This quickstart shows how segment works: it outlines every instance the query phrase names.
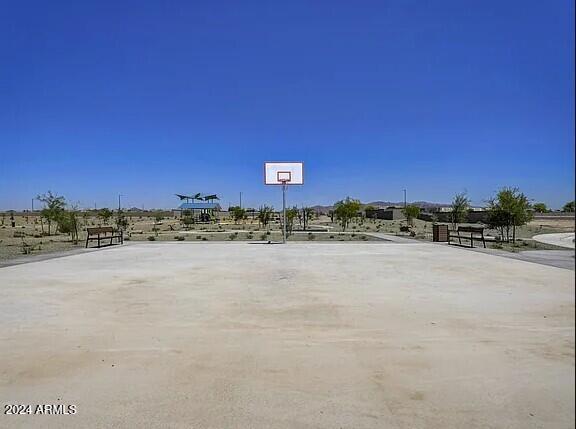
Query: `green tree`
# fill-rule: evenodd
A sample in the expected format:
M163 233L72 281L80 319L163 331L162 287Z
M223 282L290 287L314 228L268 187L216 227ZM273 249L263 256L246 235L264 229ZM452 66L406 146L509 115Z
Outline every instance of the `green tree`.
M51 226L53 222L57 223L65 209L66 203L65 198L52 193L53 192L49 191L45 194L39 195L35 198L44 203L44 207L41 211L41 217L47 221L48 227L48 235L51 235ZM43 223L42 226L43 229Z
M258 218L259 222L262 226L267 227L267 226L272 219L273 213L273 207L265 205L259 208L258 213Z
M420 214L420 209L418 206L412 205L407 205L402 211L406 219L408 225L412 226L415 218L416 220Z
M234 206L236 207L231 207L230 210L232 214L232 216L236 224L237 223L246 219L247 215L246 216L246 211L245 209L238 206Z
M509 242L511 237L514 244L516 237L516 228L526 224L533 218L531 205L528 199L518 188L504 187L498 192L496 196L489 201L489 207L490 211L489 218L489 226L500 230L502 238Z
M109 220L112 218L113 214L113 213L110 209L106 208L103 208L98 211L98 216L104 224L108 224Z
M467 216L470 209L470 200L464 192L455 195L451 206L452 210L450 214L454 231L458 223L465 222Z
M311 207L302 207L301 210L298 210L297 215L299 223L303 230L306 231L309 223L314 217L315 213L314 214L314 209Z
M534 211L538 213L545 213L549 212L549 210L546 205L545 203L535 203L533 206Z
M286 228L287 234L288 236L292 234L294 225L294 222L298 215L299 211L297 207L293 207L286 210Z
M120 230L126 230L128 226L129 223L127 218L125 215L123 210L120 209L116 211L115 221L116 225L116 227Z
M182 213L182 218L181 216L180 222L187 228L191 225L195 223L194 217L193 216L193 212L190 210L184 210Z
M358 216L358 213L361 207L360 201L349 197L345 199L339 201L334 204L334 216L341 226L343 231L345 231L349 224L351 220Z
M78 211L77 207L73 206L69 209L71 210L62 211L58 219L58 227L59 231L65 234L69 234L74 244L78 244L78 227L79 223L78 218Z
M575 201L570 201L564 205L562 211L565 212L575 212Z

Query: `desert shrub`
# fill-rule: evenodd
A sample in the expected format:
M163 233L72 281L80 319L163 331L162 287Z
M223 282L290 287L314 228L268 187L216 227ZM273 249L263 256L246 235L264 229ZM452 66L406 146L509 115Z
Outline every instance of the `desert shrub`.
M364 235L360 238L365 241L368 240L368 237Z
M124 237L124 241L129 241L132 239L129 237Z
M267 234L262 234L260 237L261 240L267 240Z
M229 235L229 239L231 240L234 240L235 239L237 235L234 233L233 233Z
M356 237L356 233L352 233L351 236L351 237L355 238L353 237Z
M207 238L206 237L202 237L202 241L207 241Z
M334 235L330 235L329 237L330 239L334 239Z
M310 233L308 235L308 240L314 240L315 238L314 234Z
M155 241L156 239L156 237L152 236L148 236L147 239L149 241Z
M201 235L197 235L196 238L197 239L199 240L203 238L202 237Z
M184 241L185 239L185 237L183 236L175 236L174 239L178 241Z

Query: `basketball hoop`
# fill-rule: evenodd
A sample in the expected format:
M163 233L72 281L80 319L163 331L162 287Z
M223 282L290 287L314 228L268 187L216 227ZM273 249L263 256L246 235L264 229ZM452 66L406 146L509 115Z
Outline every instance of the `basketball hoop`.
M264 177L266 185L281 185L283 194L283 243L287 242L286 241L286 190L288 185L303 185L303 162L266 162L264 165Z
M277 174L277 181L283 184L285 184L291 182L291 178L292 174L290 171L278 171Z

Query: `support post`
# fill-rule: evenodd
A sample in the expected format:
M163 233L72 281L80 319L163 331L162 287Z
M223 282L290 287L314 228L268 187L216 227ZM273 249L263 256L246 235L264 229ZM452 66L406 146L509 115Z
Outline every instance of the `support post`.
M283 200L283 242L285 245L286 241L286 219L286 189L287 187L286 182L282 182Z

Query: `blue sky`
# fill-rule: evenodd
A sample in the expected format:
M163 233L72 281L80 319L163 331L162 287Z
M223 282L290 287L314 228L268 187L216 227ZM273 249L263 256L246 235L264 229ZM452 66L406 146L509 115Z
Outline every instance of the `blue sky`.
M466 190L474 203L480 204L502 186L519 186L530 198L558 207L574 197L574 7L572 1L292 1L288 2L232 1L68 1L39 2L23 1L4 3L0 19L0 209L28 208L32 197L49 189L85 206L115 206L119 192L128 206L173 207L177 202L173 193L211 192L221 194L224 205L237 202L241 190L247 205L257 206L265 202L280 206L280 192L263 186L262 163L267 160L303 160L306 164L306 185L289 190L289 203L326 204L349 195L364 200L402 200L402 189L408 189L408 199L449 202L455 193Z

